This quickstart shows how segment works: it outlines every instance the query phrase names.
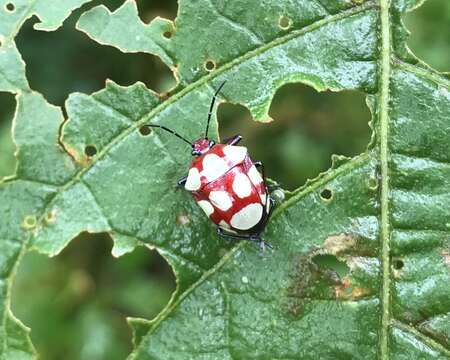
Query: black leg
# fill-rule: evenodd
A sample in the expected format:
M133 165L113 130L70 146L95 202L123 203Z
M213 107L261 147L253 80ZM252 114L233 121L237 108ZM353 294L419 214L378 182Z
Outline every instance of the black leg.
M255 167L260 168L261 168L262 177L265 184L266 184L266 182L265 169L263 163L261 161L258 161L254 162Z
M236 135L223 141L222 144L235 145L241 141L242 140L242 136L240 135Z
M189 176L185 176L183 177L177 181L177 186L181 188L182 187L184 187L187 180L187 177Z
M258 235L241 235L226 233L223 229L218 226L216 229L218 235L227 239L242 240L250 241L258 243L261 253L263 253L266 247L270 248L268 249L273 249L273 246L270 244L261 239L262 238Z
M251 240L249 235L241 235L233 234L225 232L222 228L218 226L216 229L216 231L218 235L227 239L242 240Z
M272 198L270 198L271 206L269 212L269 218L275 208L276 206L276 201Z
M260 166L261 170L263 181L266 187L266 191L268 198L269 196L269 186L267 185L265 173L264 166L261 161L258 161L254 162L255 167L259 168ZM274 204L275 206L275 201L271 198L270 197L271 203L271 208L270 212L272 212L273 208Z

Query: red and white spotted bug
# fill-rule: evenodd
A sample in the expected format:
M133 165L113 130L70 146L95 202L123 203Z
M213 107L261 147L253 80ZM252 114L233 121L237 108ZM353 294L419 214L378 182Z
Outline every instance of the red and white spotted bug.
M147 126L160 128L176 136L191 145L194 158L187 176L181 178L178 182L178 186L183 187L190 192L195 200L205 213L217 226L217 233L223 237L256 241L263 251L265 246L272 247L261 239L261 235L268 221L273 208L274 202L269 194L265 179L263 163L259 162L252 162L246 147L236 145L242 138L239 134L221 144L217 144L212 140L208 140L208 132L215 101L225 82L223 82L216 91L212 99L208 116L205 136L193 142L189 141L171 129L160 125L148 124ZM257 166L261 169L262 176L258 171Z

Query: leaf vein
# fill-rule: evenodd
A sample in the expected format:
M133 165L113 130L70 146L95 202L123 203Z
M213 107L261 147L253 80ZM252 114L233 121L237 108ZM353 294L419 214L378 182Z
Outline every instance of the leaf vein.
M50 206L59 194L63 192L82 177L86 172L102 158L116 145L129 135L133 131L147 122L157 114L178 101L187 94L229 69L274 47L282 44L292 39L313 31L326 25L349 17L362 12L375 8L376 6L374 2L370 1L364 4L342 12L336 15L325 18L303 28L292 32L286 35L276 39L239 57L210 74L203 77L189 85L155 108L149 113L138 120L131 126L112 139L97 155L95 159L91 163L81 170L69 181L60 188L55 196L47 205Z
M155 321L154 325L145 336L148 336L155 332L163 320L173 312L184 299L198 287L206 281L224 266L243 248L252 245L246 242L240 242L222 257L217 264L203 274L198 280L182 293L178 299L177 299L162 312ZM321 177L316 179L313 184L295 193L291 198L281 205L276 208L272 216L272 221L288 207L302 198L314 191L319 187L331 180L347 169L347 170L367 160L369 154L365 153L358 157L354 158L337 169L333 169ZM143 342L141 342L139 346L134 351L130 358L135 359L138 353L141 351Z
M254 43L258 45L262 44L265 41L252 30L246 26L230 18L224 14L220 12L213 0L208 0L211 6L211 7L216 14L222 18L232 27L244 32L252 39Z
M450 349L446 348L444 345L421 332L416 328L401 321L397 319L392 319L392 325L403 331L408 333L419 339L422 342L434 350L444 355L450 357Z

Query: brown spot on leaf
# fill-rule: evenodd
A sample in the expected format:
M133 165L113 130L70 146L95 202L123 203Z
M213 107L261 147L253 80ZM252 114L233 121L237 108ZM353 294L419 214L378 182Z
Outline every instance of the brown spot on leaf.
M80 154L77 150L66 143L62 143L64 148L68 154L72 157L77 164L83 167L87 166L89 163L89 158L83 153L84 154Z
M370 295L372 293L370 289L356 286L352 286L351 279L350 277L345 277L342 281L340 285L335 287L336 298L342 300L356 300L363 297Z
M446 250L442 251L443 261L444 259L444 264L449 267L450 267L450 250Z
M177 214L176 220L179 225L185 225L191 222L188 216L184 214L179 214L178 216Z
M56 220L56 210L49 211L51 212L46 213L45 217L45 221L47 224L54 223Z
M165 91L167 92L162 92L158 94L158 97L162 100L167 100L171 95L170 91Z
M352 299L356 299L361 298L366 296L371 295L372 291L370 289L361 287L356 287L352 288Z
M290 284L286 291L285 305L287 312L291 315L297 316L303 314L305 305L312 300L333 300L337 298L335 288L342 285L339 277L336 272L322 267L316 264L312 259L316 252L312 252L308 254L296 256L293 260L292 270L290 276Z
M315 300L321 300L352 301L373 295L374 291L371 287L365 287L358 275L360 270L367 266L362 255L371 254L368 250L361 247L359 235L343 233L329 236L324 242L322 247L311 250L309 253L295 256L292 261L292 267L289 275L290 279L289 285L286 289L286 294L284 303L287 314L295 316L302 316L305 312L309 303Z
M328 237L325 241L323 247L326 253L337 255L355 246L357 241L355 237L351 235L347 234L342 234L338 235L333 235Z

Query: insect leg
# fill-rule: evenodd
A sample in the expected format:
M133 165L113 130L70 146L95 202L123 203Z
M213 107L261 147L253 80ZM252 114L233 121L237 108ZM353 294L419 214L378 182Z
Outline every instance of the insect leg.
M260 167L264 183L266 184L266 189L271 191L280 187L280 186L278 183L272 184L267 185L266 178L265 174L264 167L263 163L261 161L258 161L254 162L255 167ZM269 192L268 190L267 192Z
M188 176L185 176L183 177L177 181L177 186L180 187L184 187L185 184L187 180Z
M240 135L236 135L232 137L227 139L222 142L224 144L231 145L235 145L241 141L242 140L242 136Z
M232 234L225 232L222 228L218 226L216 229L217 234L222 237L229 239L242 240L250 240L250 236L248 235L238 235Z
M266 246L267 247L273 250L273 246L270 244L261 239L262 238L258 235L237 235L226 233L222 228L218 227L216 229L218 235L225 238L229 239L240 240L245 240L255 242L257 242L261 252L264 252Z
M265 184L266 182L266 180L264 167L263 163L260 161L255 161L254 163L255 167L260 168L261 168L262 177Z

